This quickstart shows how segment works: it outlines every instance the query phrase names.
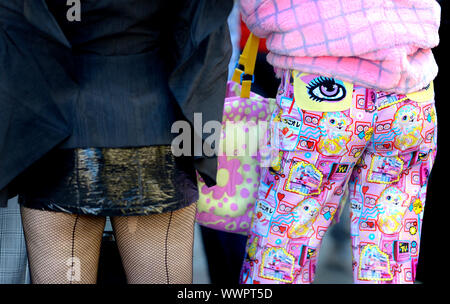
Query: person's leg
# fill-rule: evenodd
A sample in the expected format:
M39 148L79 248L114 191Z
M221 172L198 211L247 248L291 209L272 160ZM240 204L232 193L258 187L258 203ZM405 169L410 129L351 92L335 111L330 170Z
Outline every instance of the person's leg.
M305 110L301 107L312 98L307 94L312 94L306 86L316 86L326 78L315 75L304 74L299 77L306 85L302 91L293 99L292 93L293 89L292 84L287 84L290 75L287 74L282 82L277 99L279 107L272 117L272 123L276 127L271 138L272 146L278 138L280 151L278 160L273 161L270 168L263 168L254 214L254 218L248 239L245 259L241 272L241 283L287 283L304 284L313 282L321 242L331 223L336 212L340 208L350 174L367 143L366 136L369 132L373 114L364 110L364 103L360 105L360 99L365 100L366 90L362 88L354 88L347 85L335 85L341 96L348 96L350 103L346 99L347 110L329 112ZM318 90L328 91L326 86L335 81L329 79Z
M213 284L233 284L238 283L240 271L244 257L246 242L247 239L245 235L221 231L201 226L200 227L205 251L207 258L208 266L211 282Z
M137 216L117 216L111 218L115 236L126 274L128 283L133 284L185 284L192 283L194 221L196 209L196 203L189 206L172 212L160 214Z
M105 217L99 217L38 210L21 207L23 225L27 247L31 273L32 284L96 284L100 248L102 235L105 223Z
M415 270L418 262L423 214L425 205L427 181L436 155L436 121L433 102L417 103L408 100L380 110L372 142L359 163L349 184L351 208L351 224L353 263L353 275L355 283L415 283Z

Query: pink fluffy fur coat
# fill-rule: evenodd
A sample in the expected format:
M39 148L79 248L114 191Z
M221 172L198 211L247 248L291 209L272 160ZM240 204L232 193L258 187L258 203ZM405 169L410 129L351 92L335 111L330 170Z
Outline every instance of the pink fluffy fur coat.
M438 71L431 49L439 43L440 6L435 0L240 0L240 9L244 21L252 32L257 36L265 38L269 53L266 59L277 69L291 69L338 78L359 85L379 90L400 93L407 93L421 89L434 79Z

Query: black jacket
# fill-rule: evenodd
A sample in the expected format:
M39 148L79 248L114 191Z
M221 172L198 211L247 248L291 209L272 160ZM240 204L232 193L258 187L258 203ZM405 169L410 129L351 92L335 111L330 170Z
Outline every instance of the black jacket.
M232 0L178 0L174 1L98 0L94 19L90 19L88 11L81 17L88 22L79 34L72 37L55 11L50 11L45 0L0 0L0 206L5 204L6 198L16 195L16 191L8 186L23 171L53 148L114 147L125 147L170 144L175 135L170 132L170 127L174 121L182 119L193 123L193 114L200 111L204 122L210 120L221 121L228 63L231 53L231 45L226 20L232 7ZM147 20L136 20L136 24L146 24L148 48L137 49L132 47L119 52L112 38L123 20L109 15L108 7L120 4L140 5L139 10L134 7L135 17ZM214 185L217 167L217 158L203 156L194 158L194 166L210 186ZM133 46L134 39L123 36L120 44ZM98 13L104 6L105 15L98 19ZM210 134L193 134L205 138ZM100 25L103 18L105 27Z

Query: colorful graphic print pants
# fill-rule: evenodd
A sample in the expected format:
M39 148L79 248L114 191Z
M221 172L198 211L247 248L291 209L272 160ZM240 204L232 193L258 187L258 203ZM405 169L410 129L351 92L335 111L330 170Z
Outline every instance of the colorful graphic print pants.
M304 284L313 282L321 242L329 226L338 219L340 209L347 200L350 204L353 275L355 283L414 283L419 253L421 228L425 203L427 182L436 154L436 118L432 83L421 91L406 95L378 92L327 77L285 71L277 97L278 106L272 116L271 125L270 145L279 147L278 155L269 166L263 168L243 265L240 278L241 282L250 284L263 283L269 284L284 283ZM318 105L314 111L314 101ZM322 110L329 108L332 112Z

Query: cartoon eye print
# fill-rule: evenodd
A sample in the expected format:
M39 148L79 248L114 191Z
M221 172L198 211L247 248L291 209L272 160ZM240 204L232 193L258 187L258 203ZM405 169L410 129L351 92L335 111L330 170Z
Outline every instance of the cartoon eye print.
M292 209L293 208L284 204L281 204L279 208L281 210L279 211L290 212Z
M331 78L320 76L310 81L307 87L308 93L311 99L318 102L326 101L329 102L336 102L340 101L344 99L346 95L346 90L342 82L338 80Z
M326 206L322 209L324 213L329 212L334 213L336 209L335 207L330 207Z

